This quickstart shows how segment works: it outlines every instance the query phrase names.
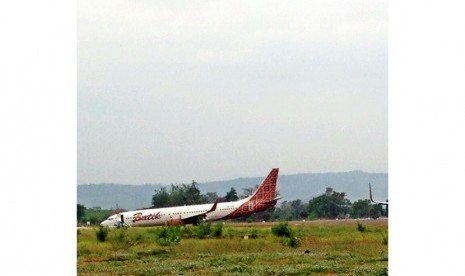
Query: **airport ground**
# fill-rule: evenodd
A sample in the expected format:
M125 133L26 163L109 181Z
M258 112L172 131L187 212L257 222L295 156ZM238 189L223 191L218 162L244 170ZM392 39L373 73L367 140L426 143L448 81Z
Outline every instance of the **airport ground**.
M162 227L153 227L131 228L124 230L125 239L117 229L110 230L109 237L105 242L98 242L96 235L97 229L79 229L77 237L77 275L259 275L387 275L388 259L388 220L382 218L375 220L334 220L294 221L287 223L298 239L298 246L290 247L285 238L273 235L271 229L278 223L250 223L224 222L221 235L216 237L182 237L179 243L163 246L155 241Z

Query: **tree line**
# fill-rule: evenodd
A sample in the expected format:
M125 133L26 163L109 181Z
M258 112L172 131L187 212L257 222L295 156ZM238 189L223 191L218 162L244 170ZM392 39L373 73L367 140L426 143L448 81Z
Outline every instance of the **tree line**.
M279 207L276 206L262 212L256 213L244 218L235 219L241 221L279 221L302 220L327 219L360 218L375 218L388 215L387 210L380 205L374 204L369 199L362 199L352 202L346 198L345 192L338 192L328 187L324 193L305 202L299 199L291 201L282 201ZM258 186L243 189L242 195L238 195L237 191L233 187L222 197L218 196L216 192L201 193L197 182L193 181L191 184L173 184L169 187L163 187L154 191L151 208L158 208L198 204L212 203L217 199L221 202L229 202L234 201L251 196ZM83 223L88 221L92 224L96 224L102 221L116 211L112 210L103 210L98 207L94 207L89 209L82 205L78 204L77 212L78 222Z

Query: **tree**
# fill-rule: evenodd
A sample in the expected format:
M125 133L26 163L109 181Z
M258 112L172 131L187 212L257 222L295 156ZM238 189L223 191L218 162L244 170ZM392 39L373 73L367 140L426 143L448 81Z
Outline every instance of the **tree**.
M366 199L361 200L363 199L355 201L353 204L352 204L350 213L352 218L364 218L369 217L370 214L371 204L370 200Z
M292 220L292 209L291 205L288 201L284 201L280 204L282 205L278 208L275 208L274 213L272 218L275 220L286 221Z
M295 220L300 220L308 217L308 208L307 204L302 204L302 201L299 199L290 202L286 201L282 202L280 207L279 208L275 208L272 219L277 220L286 221Z
M261 221L268 221L272 218L275 211L275 207L273 206L262 212L256 213L259 216L261 216Z
M212 203L217 199L219 198L216 192L207 192L206 195L207 201L208 203Z
M230 191L226 193L225 200L225 201L229 202L233 201L237 201L238 199L237 193L235 189L232 186L230 190Z
M88 221L92 224L98 224L110 216L112 212L111 211L111 210L95 209L91 208L85 210L85 214L83 217L84 220Z
M382 215L384 215L384 211L382 206L378 204L372 204L370 200L366 199L362 200L359 200L354 202L351 207L351 212L350 210L351 217L358 218L366 218L370 217L375 219L381 216Z
M166 187L163 187L158 190L155 190L155 193L152 197L152 205L155 207L168 207L184 205L190 205L207 203L208 199L206 195L201 194L197 183L193 180L190 185L183 184L177 185L172 184L169 192Z
M326 218L330 218L332 219L340 217L345 217L348 211L351 202L347 199L345 199L345 192L340 193L332 190L332 188L327 188L326 193L317 197L315 197L309 201L308 208L309 217Z
M245 188L243 188L243 194L239 197L242 199L246 198L252 195L254 191L256 191L258 189L259 185L255 185L255 187Z
M83 218L85 214L86 208L84 205L78 204L77 205L77 220L80 221L82 217Z
M305 205L307 204L302 204L302 201L299 199L289 202L292 210L292 219L294 220L298 219L299 220L307 217L308 215L308 206Z
M166 189L166 187L162 187L158 190L155 190L155 194L152 197L152 205L155 207L161 208L162 207L167 207L169 204L169 196L170 196Z
M376 219L382 215L383 213L383 207L381 205L377 204L373 204L371 205L370 216L371 218Z
M207 197L201 193L198 187L198 183L193 180L191 184L192 185L184 185L183 183L183 187L185 188L184 192L186 200L185 204L187 205L200 204L207 203Z

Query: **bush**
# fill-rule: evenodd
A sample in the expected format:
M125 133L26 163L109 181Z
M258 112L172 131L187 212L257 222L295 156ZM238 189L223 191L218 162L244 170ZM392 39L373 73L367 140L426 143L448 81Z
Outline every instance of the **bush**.
M282 237L286 238L281 240L282 244L295 248L295 247L299 247L301 243L301 240L297 237L296 237L294 232L292 228L289 226L287 222L281 222L276 226L271 229L273 234L279 237Z
M211 222L206 222L208 223L201 222L196 228L195 230L197 238L204 239L202 238L208 237L211 233Z
M251 239L255 239L258 238L258 230L256 229L251 229L249 236Z
M362 224L359 222L357 222L357 230L360 232L364 232L366 231L366 227Z
M222 236L222 234L223 226L221 222L217 222L219 223L216 223L212 230L212 234L214 237L221 238Z
M103 242L105 242L107 236L109 231L108 228L101 225L100 225L98 230L96 232L96 236L98 241Z
M235 229L231 227L226 227L225 230L225 237L232 239L233 238L239 235L238 231Z
M301 243L301 239L297 237L292 234L290 237L282 237L280 240L281 243L285 246L289 246L293 248L295 248L300 247Z
M298 238L294 236L292 236L288 239L287 240L287 245L294 248L299 247L301 243L301 240Z
M168 246L174 244L178 244L181 240L181 228L176 226L171 226L167 227L162 227L162 228L158 234L157 240L156 240L159 245L164 246Z
M141 234L134 235L130 235L128 232L128 228L120 228L112 230L109 241L110 241L113 249L116 250L126 250L135 245L141 242L142 238Z
M195 226L187 225L183 226L181 226L180 230L183 238L191 238L195 236Z
M272 228L271 230L273 234L279 237L291 237L291 229L288 224L287 222L282 222Z

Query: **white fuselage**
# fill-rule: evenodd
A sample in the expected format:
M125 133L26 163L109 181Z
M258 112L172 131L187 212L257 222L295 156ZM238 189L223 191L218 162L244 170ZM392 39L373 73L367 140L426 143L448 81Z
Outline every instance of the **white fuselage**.
M113 215L101 223L102 226L106 226L113 227L118 225L121 221L121 216L123 216L123 223L129 226L149 226L166 225L171 221L182 220L204 214L205 216L204 221L212 221L221 219L230 214L242 205L248 198L237 201L218 203L214 211L208 212L214 204L207 204L184 206L161 208L147 209L125 212Z

